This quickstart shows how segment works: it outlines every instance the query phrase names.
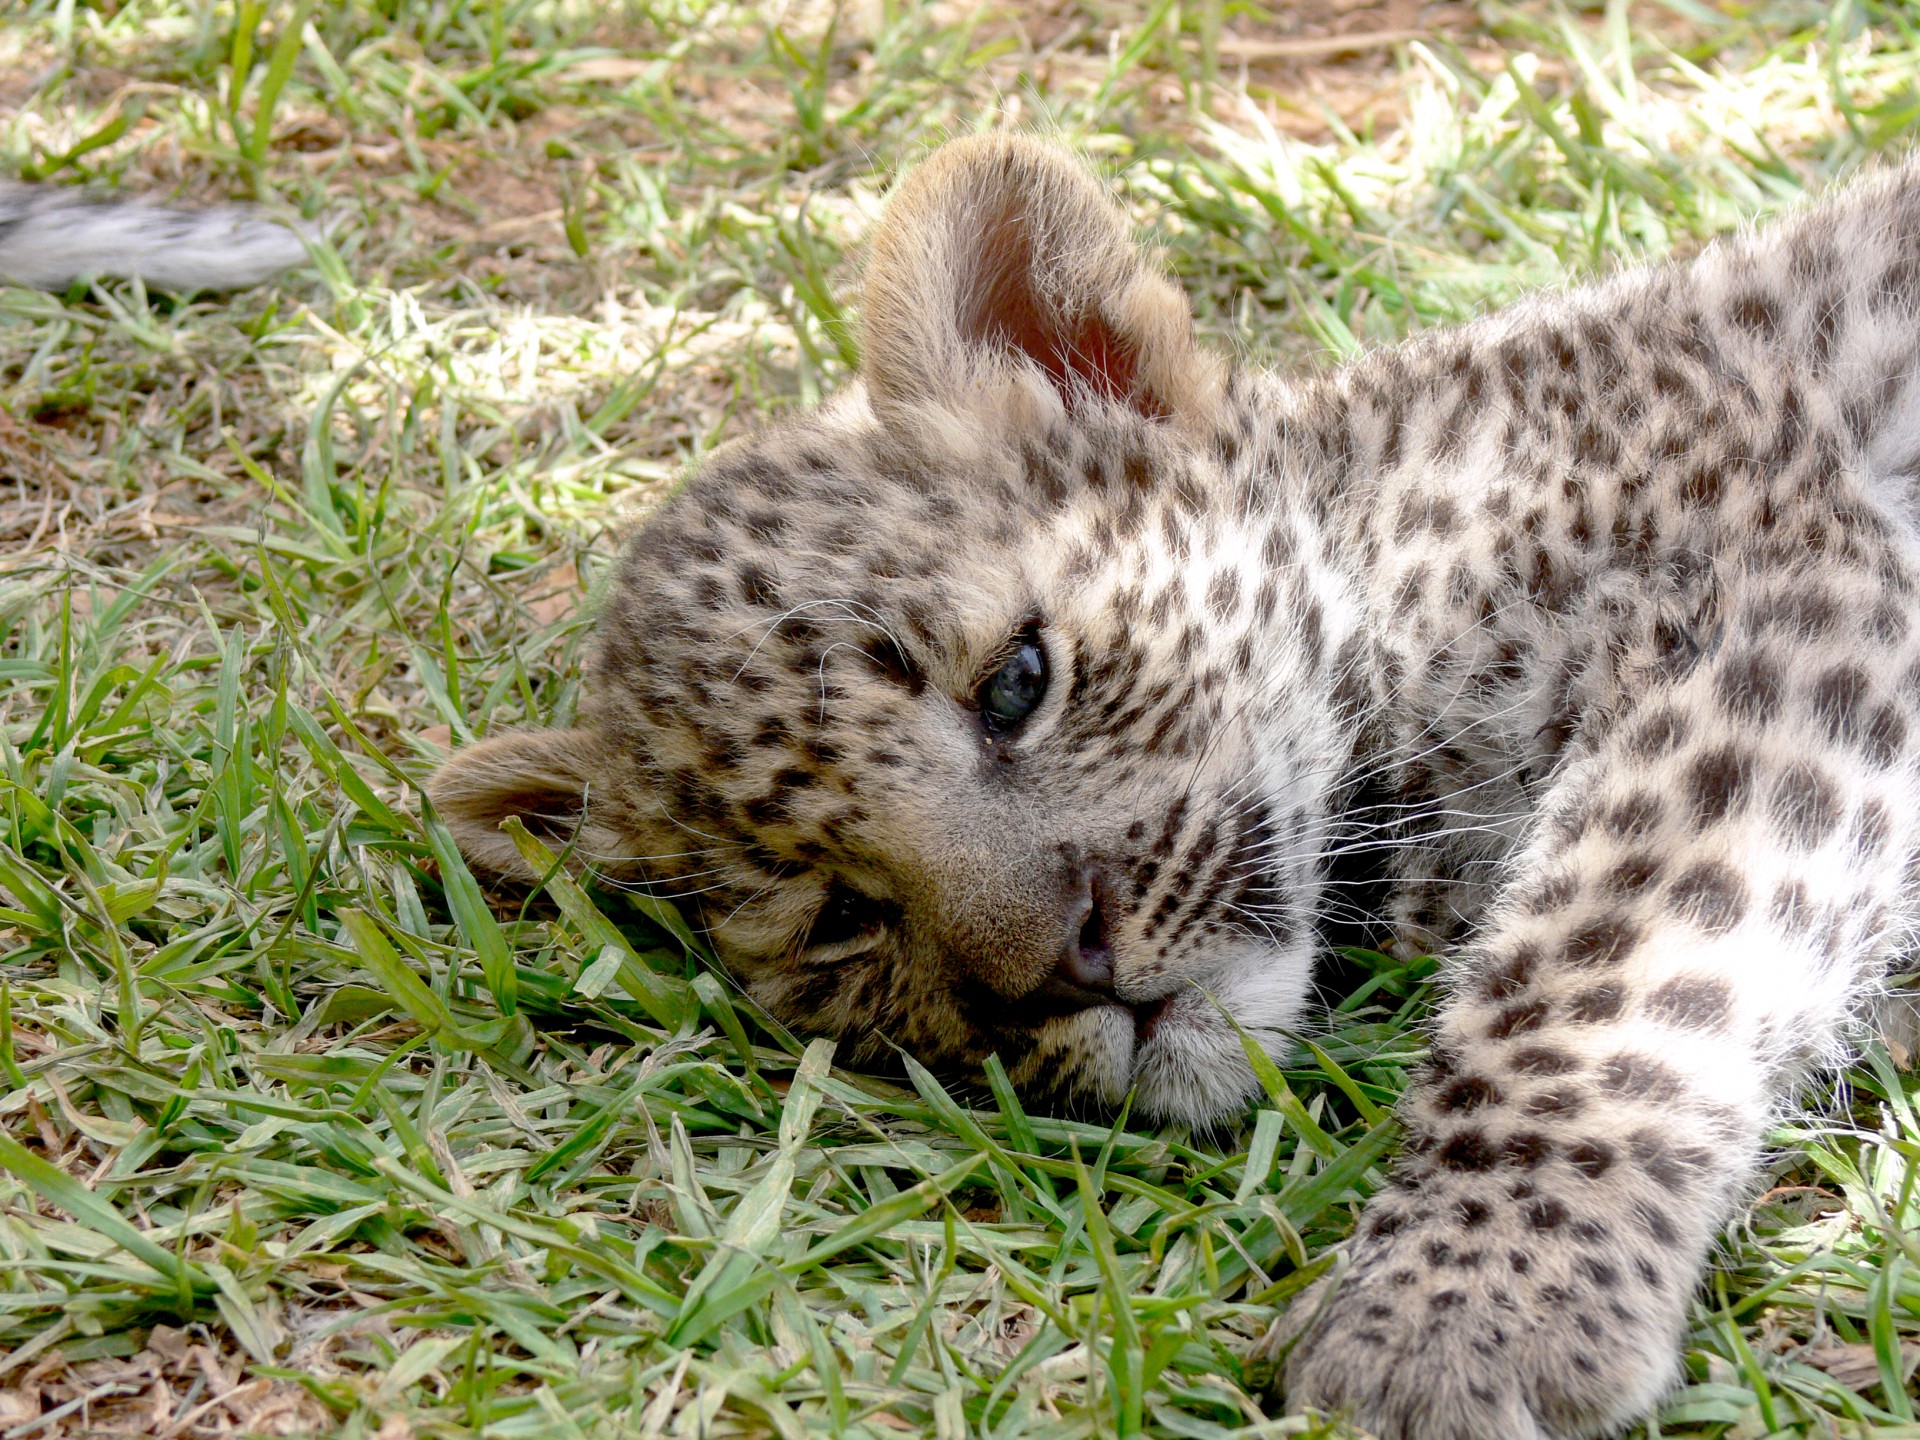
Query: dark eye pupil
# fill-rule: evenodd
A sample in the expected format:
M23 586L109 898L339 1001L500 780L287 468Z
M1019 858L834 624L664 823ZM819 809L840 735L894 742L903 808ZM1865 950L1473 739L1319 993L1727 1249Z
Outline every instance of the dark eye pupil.
M984 683L978 697L981 712L990 727L1002 728L1018 724L1035 710L1044 696L1047 685L1046 657L1036 637L1022 639L1012 654Z
M884 918L880 904L846 887L836 884L818 913L807 935L807 946L814 947L843 944L856 939L879 926Z

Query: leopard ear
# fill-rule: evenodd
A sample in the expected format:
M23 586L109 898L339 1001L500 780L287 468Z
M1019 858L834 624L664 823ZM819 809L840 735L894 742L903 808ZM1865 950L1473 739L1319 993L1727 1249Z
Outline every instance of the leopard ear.
M1126 402L1154 418L1201 421L1214 404L1225 372L1220 360L1196 348L1188 306L1177 289L1143 261L1121 212L1080 162L1053 146L1014 134L956 140L935 152L896 190L875 237L865 279L864 344L868 387L878 403L947 400L1004 376L1009 364L1028 363L1046 376L1070 408L1089 395Z
M477 869L519 879L538 879L500 824L512 815L557 852L565 849L580 863L611 874L631 869L641 847L624 818L627 811L608 785L608 777L619 773L605 743L597 733L582 728L500 734L456 752L433 773L426 793L469 862Z

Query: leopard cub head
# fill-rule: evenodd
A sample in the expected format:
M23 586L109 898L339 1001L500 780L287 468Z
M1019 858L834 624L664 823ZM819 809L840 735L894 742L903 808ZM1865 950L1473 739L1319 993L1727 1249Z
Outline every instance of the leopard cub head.
M1146 1114L1206 1125L1236 1111L1256 1089L1241 1035L1279 1053L1306 997L1330 792L1345 756L1335 678L1351 661L1351 604L1268 475L1273 448L1247 421L1240 381L1195 345L1181 296L1137 255L1120 214L1080 165L1034 140L995 136L945 146L899 187L874 242L865 285L864 373L830 404L722 448L629 542L602 614L581 729L501 735L456 754L433 779L433 799L476 866L517 874L522 862L498 824L516 814L604 878L678 900L755 998L796 1030L841 1036L843 1058L884 1060L895 1045L937 1069L967 1074L995 1051L1030 1100L1108 1106L1132 1092Z

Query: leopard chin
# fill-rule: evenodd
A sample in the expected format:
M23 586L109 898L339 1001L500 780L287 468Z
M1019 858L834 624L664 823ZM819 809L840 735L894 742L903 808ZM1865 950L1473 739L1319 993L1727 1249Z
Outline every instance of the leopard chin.
M1134 1049L1132 1081L1136 1107L1151 1119L1178 1122L1195 1131L1218 1130L1241 1118L1250 1103L1264 1093L1249 1060L1249 1045L1282 1062L1294 1052L1311 996L1312 955L1251 945L1217 968L1215 974L1170 997Z
M1285 947L1249 940L1216 947L1208 966L1136 1004L1100 1004L1045 1023L1019 1050L1001 1047L1010 1077L1023 1093L1055 1108L1113 1115L1123 1107L1153 1122L1178 1124L1195 1133L1218 1132L1236 1123L1263 1092L1249 1055L1250 1046L1277 1063L1286 1063L1297 1049L1302 1026L1309 1024L1314 957L1310 946Z

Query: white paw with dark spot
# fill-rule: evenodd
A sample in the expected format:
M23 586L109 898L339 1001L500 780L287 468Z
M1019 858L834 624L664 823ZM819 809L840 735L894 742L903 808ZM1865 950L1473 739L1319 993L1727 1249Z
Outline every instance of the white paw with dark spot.
M1274 1359L1285 1351L1282 1390L1289 1413L1311 1409L1342 1417L1381 1440L1567 1440L1611 1434L1649 1409L1667 1387L1672 1373L1673 1327L1659 1302L1639 1315L1612 1296L1555 1281L1563 1255L1542 1255L1526 1276L1513 1275L1505 1253L1476 1234L1471 1248L1422 1231L1356 1240L1349 1264L1296 1299L1264 1345Z

